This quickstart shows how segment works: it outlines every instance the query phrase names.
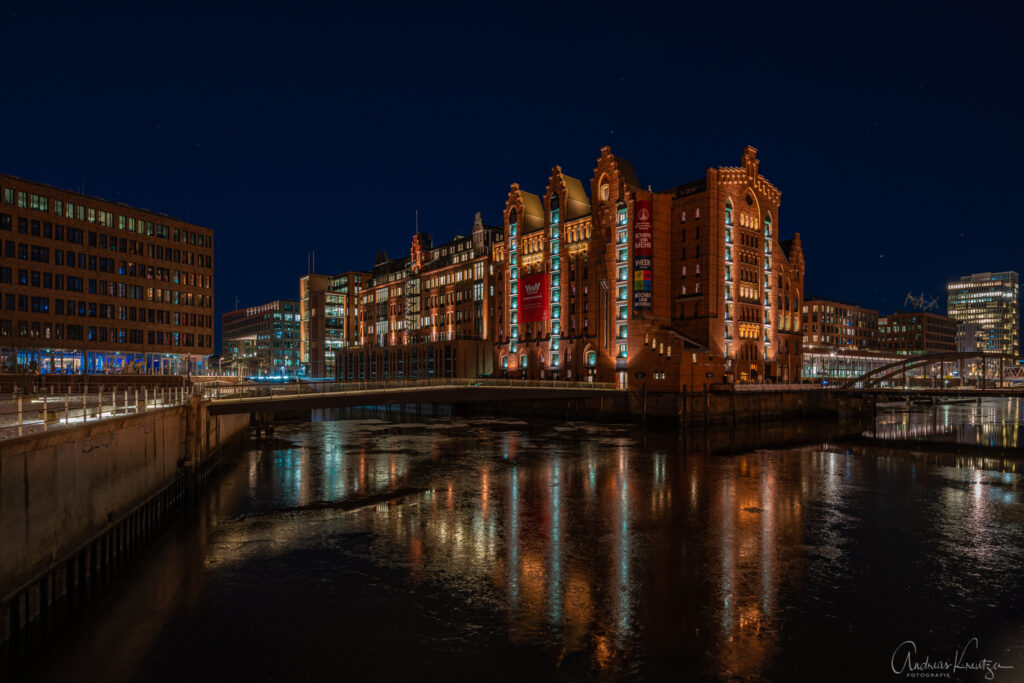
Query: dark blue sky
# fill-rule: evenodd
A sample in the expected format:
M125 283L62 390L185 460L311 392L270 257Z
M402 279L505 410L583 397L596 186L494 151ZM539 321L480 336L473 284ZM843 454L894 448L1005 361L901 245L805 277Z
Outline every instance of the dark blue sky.
M927 9L821 3L781 11L773 2L752 6L588 4L561 8L484 3L451 11L421 3L414 9L313 8L290 4L159 10L140 3L127 9L9 7L0 19L4 82L0 171L75 190L144 207L210 227L216 232L216 312L294 295L312 249L320 273L371 267L376 249L406 254L417 208L421 227L442 241L470 227L474 211L497 224L511 181L542 193L552 164L588 179L602 144L632 161L642 183L662 188L698 178L708 165L736 165L746 143L758 147L762 172L783 191L780 234L802 233L807 263L806 292L857 302L889 312L902 305L907 290L940 295L947 278L976 271L1022 269L1020 168L1024 50L1016 32L1024 15L1019 4L938 6Z

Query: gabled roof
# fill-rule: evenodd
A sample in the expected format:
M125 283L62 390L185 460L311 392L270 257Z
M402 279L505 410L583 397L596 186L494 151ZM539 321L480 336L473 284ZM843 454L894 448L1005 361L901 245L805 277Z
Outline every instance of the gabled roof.
M567 195L566 220L570 220L591 214L591 203L582 183L579 179L563 174L562 177L566 187Z
M612 154L612 155L621 174L626 183L635 187L640 187L640 182L631 162L620 156Z
M519 193L523 203L524 215L522 220L524 233L543 228L544 226L544 213L542 201L538 195L519 189Z

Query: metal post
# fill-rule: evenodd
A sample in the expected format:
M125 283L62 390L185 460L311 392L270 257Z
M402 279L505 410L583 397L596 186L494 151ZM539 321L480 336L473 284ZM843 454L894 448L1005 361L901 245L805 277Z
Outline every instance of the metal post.
M134 397L135 409L136 415L138 412L138 392L137 387L134 391Z
M48 430L48 398L44 393L43 398L43 428L44 432Z
M88 389L86 385L83 389L82 401L83 413L83 423L87 421L87 403Z
M98 389L98 419L102 419L103 414L102 395L103 391L102 390L102 384Z
M20 395L17 400L18 414L18 435L22 437L23 431L23 399Z
M67 426L69 422L69 393L67 393L65 397L64 408L65 406L65 426Z

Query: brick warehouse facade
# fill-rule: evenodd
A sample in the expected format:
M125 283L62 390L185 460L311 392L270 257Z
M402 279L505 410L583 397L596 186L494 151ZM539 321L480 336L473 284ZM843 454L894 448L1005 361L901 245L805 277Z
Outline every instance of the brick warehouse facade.
M124 372L169 373L201 371L213 349L213 231L159 214L0 174L0 242L0 352L4 369L35 366L41 372Z
M490 259L493 244L502 238L501 227L485 226L478 212L469 236L458 235L451 242L434 246L431 235L421 232L413 236L409 256L390 260L384 252L379 253L372 274L358 295L359 347L339 350L336 377L342 380L414 379L440 377L473 377L492 374L493 355L490 340L492 332L493 272Z
M755 148L745 148L740 167L709 168L700 180L658 192L643 189L630 163L604 147L591 179L589 197L581 182L555 167L542 197L512 185L504 211L504 240L492 249L498 289L494 310L495 374L529 378L590 378L632 388L671 391L715 383L767 379L784 382L799 380L804 264L799 235L779 241L779 191L760 174Z

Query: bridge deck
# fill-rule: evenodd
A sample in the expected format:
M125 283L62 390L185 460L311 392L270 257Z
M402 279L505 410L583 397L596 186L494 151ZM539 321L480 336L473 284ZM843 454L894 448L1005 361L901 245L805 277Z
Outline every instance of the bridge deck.
M426 403L443 403L448 404L523 401L562 400L622 396L625 392L609 384L587 383L499 380L450 380L446 381L429 380L386 383L263 386L233 387L226 389L213 389L206 392L210 402L209 412L214 415L265 411L294 411L325 408Z

